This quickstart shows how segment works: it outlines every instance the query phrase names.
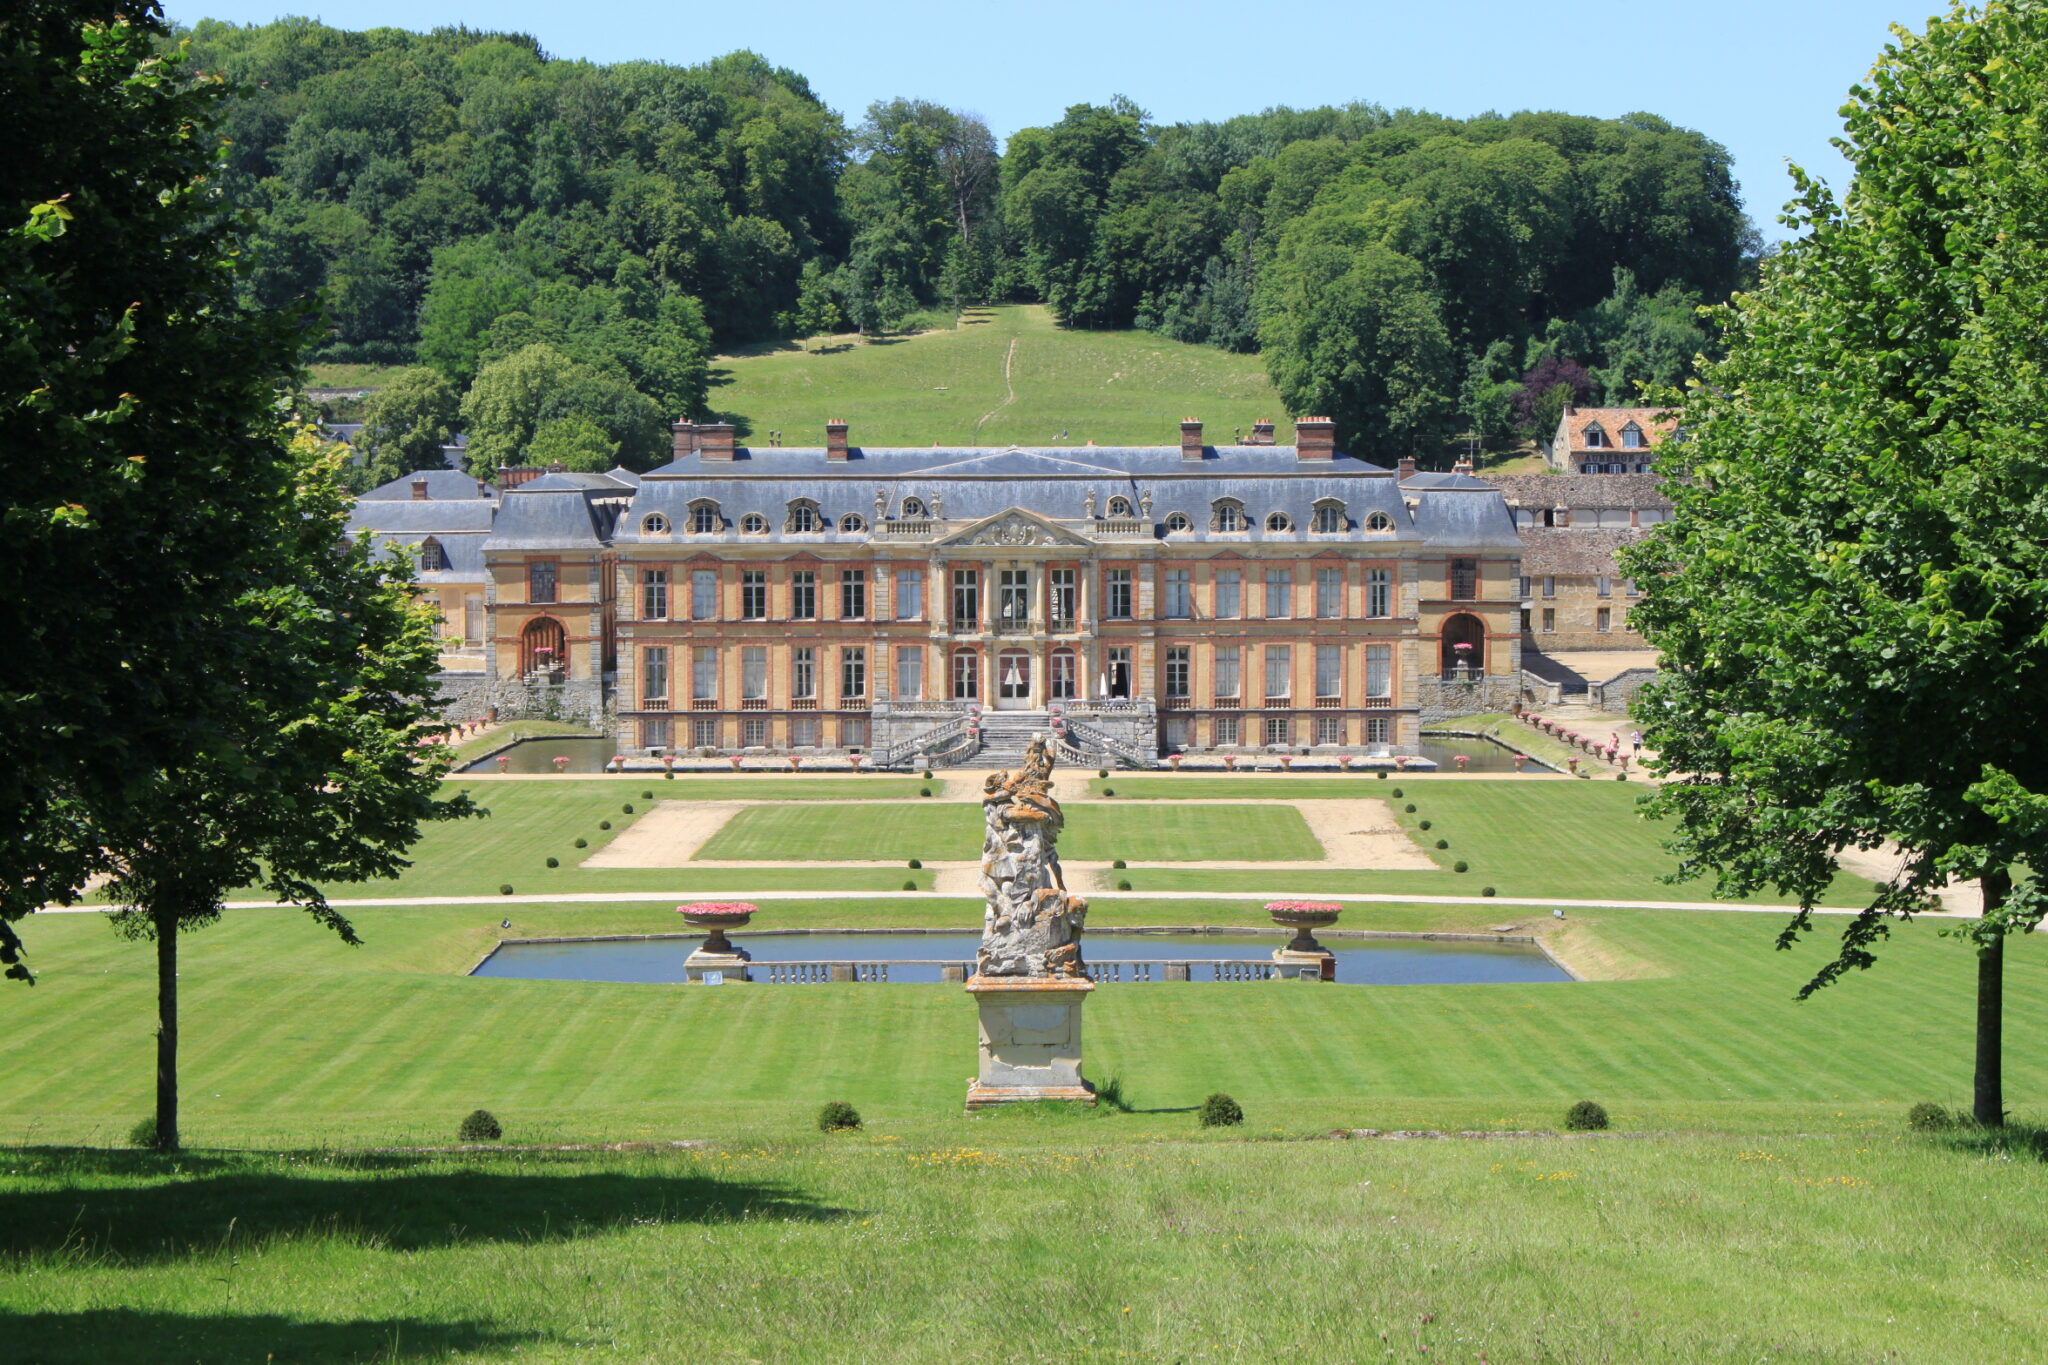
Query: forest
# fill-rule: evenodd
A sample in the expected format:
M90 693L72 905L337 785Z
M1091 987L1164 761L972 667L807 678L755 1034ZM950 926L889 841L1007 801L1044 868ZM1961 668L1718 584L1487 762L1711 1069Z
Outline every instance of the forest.
M247 28L206 20L182 34L198 65L235 85L221 189L253 225L245 289L265 308L319 310L314 360L401 366L365 414L373 474L416 468L455 430L467 431L473 469L526 460L587 468L657 463L675 416L711 414L710 358L723 349L840 331L885 334L975 302L1044 301L1067 328L1145 328L1182 341L1259 354L1292 411L1332 416L1344 447L1369 458L1438 454L1454 438L1498 446L1548 431L1565 400L1623 402L1683 379L1716 341L1696 311L1740 287L1761 254L1720 145L1648 113L1607 120L1542 111L1459 119L1362 103L1161 126L1121 97L998 140L977 116L908 97L877 102L855 123L823 105L803 76L742 51L689 67L646 61L603 66L551 58L528 36L463 30L350 32L291 18Z

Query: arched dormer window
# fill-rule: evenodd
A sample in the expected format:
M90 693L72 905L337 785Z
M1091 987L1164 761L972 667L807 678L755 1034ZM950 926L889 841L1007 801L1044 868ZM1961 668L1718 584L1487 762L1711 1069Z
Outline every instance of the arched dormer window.
M857 514L847 514L840 519L839 530L843 533L860 533L866 529L866 524L863 518Z
M1621 429L1621 446L1625 449L1646 449L1647 443L1645 434L1638 424L1632 420Z
M1184 513L1176 511L1169 514L1165 522L1165 529L1170 534L1191 532L1193 526L1192 520Z
M670 528L668 517L657 512L644 516L641 525L641 535L646 536L668 535Z
M1265 524L1266 531L1273 533L1284 533L1292 530L1292 520L1283 512L1273 512L1267 518Z
M1131 518L1134 514L1132 504L1128 498L1121 496L1114 496L1107 501L1106 515L1111 518Z
M447 570L451 567L445 549L436 538L429 536L420 545L420 567L422 572Z
M807 499L797 499L788 502L785 529L787 533L807 533L819 531L822 527L817 505L814 501Z
M1344 503L1333 499L1323 499L1315 504L1312 523L1313 532L1323 534L1342 533L1348 526Z
M722 520L717 502L707 499L698 499L689 503L689 527L692 534L715 534L722 528Z
M746 534L766 534L768 527L766 518L758 513L748 513L741 519L741 531Z
M1607 443L1606 435L1603 428L1596 424L1588 426L1584 433L1583 440L1583 446L1590 449L1606 447Z
M1213 501L1211 529L1218 532L1240 532L1246 530L1246 524L1242 504L1235 499L1224 498Z
M922 500L914 496L903 498L900 510L900 516L907 519L921 519L929 515Z
M1393 519L1386 513L1381 511L1375 511L1366 518L1363 528L1369 533L1391 533L1395 528Z

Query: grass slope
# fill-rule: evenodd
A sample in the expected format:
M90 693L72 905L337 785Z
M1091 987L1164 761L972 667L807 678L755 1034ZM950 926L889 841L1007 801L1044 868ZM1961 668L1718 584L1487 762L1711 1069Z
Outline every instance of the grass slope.
M839 341L814 351L792 345L719 360L714 370L713 405L745 423L751 442L766 445L769 431L780 431L788 445L821 445L823 423L836 417L849 421L855 444L888 445L1174 445L1179 420L1192 416L1204 419L1211 443L1228 443L1233 426L1249 432L1253 420L1287 417L1258 357L1178 343L1147 332L1068 331L1058 328L1043 305L1016 305L969 311L954 329L872 343Z
M981 843L983 820L979 804L954 803L838 806L824 819L816 811L761 805L738 812L699 852L704 859L834 861L972 858ZM1066 826L1059 842L1063 857L1079 860L1138 858L1156 861L1240 859L1262 861L1316 859L1322 850L1297 811L1286 808L1076 806L1066 811Z

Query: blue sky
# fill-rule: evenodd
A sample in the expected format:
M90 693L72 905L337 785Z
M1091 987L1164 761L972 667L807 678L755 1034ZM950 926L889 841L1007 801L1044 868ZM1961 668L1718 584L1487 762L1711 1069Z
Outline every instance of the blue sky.
M1847 167L1830 146L1846 90L1869 70L1894 21L1921 28L1936 0L1725 0L1716 6L1591 0L1554 9L1486 0L1443 3L1313 0L1186 0L1175 4L1063 0L1001 5L965 0L857 5L841 0L734 0L716 4L623 0L359 0L165 0L169 17L185 24L207 17L250 24L301 11L341 28L467 26L532 33L551 54L603 62L650 58L684 65L744 46L805 74L823 99L854 122L871 101L905 94L979 112L1000 138L1020 127L1051 122L1070 104L1127 95L1163 122L1218 119L1279 104L1301 107L1361 99L1455 115L1544 107L1603 117L1645 109L1708 134L1731 149L1750 213L1770 238L1784 235L1774 220L1790 189L1783 163L1792 159L1840 186Z

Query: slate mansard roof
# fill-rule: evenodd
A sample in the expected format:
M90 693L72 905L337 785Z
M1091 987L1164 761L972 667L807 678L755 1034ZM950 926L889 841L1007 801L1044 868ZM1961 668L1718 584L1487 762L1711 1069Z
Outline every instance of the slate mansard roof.
M730 462L689 454L642 476L637 496L616 529L618 543L842 543L867 539L876 519L876 492L881 492L886 518L897 518L905 498L917 497L929 512L936 501L946 522L964 526L1016 507L1055 522L1087 523L1087 494L1095 493L1094 517L1106 518L1110 497L1125 497L1140 517L1141 498L1151 495L1150 534L1171 544L1312 544L1364 539L1363 523L1375 511L1391 517L1395 530L1370 539L1481 547L1518 545L1511 517L1496 490L1480 481L1445 475L1430 485L1402 484L1391 470L1340 454L1329 460L1299 461L1295 446L1208 447L1200 463L1183 458L1179 447L983 448L852 448L846 460L830 460L826 448L739 448ZM684 535L690 505L701 499L716 503L725 528L717 534ZM1223 534L1209 529L1214 502L1229 498L1241 504L1248 530ZM1348 527L1342 536L1310 533L1316 505L1328 501L1342 503ZM826 529L809 533L784 532L790 502L813 501ZM672 533L642 537L643 518L657 511L668 518ZM767 535L740 533L741 518L753 512L767 520ZM1192 530L1167 534L1164 523L1176 511L1192 520ZM1274 511L1286 514L1293 529L1268 533L1264 523ZM859 516L864 529L847 533L835 529L846 515Z
M347 524L350 536L369 535L378 554L393 546L405 549L418 565L420 545L430 537L440 544L450 568L422 573L423 582L482 581L485 575L483 552L485 540L491 534L496 503L476 496L458 500L394 500L358 499Z

